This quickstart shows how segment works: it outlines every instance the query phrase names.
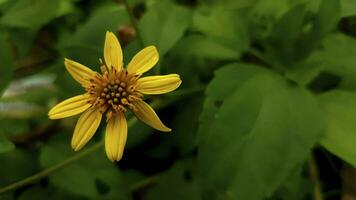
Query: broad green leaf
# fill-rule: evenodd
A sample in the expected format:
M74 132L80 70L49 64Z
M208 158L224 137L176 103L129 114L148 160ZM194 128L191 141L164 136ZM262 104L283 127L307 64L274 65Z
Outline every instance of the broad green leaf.
M199 134L199 161L203 192L205 198L214 199L240 199L259 200L269 197L295 168L301 167L309 152L321 135L322 129L322 123L320 111L317 103L313 96L306 90L286 81L280 76L258 66L242 64L232 64L219 69L216 73L206 92L207 97L204 103Z
M122 172L122 176L124 179L126 184L132 187L133 186L141 181L143 181L146 177L140 171L133 169L129 169L127 170L123 170Z
M201 1L202 4L210 5L214 5L225 6L228 8L242 8L249 7L257 2L259 0L204 0L206 1Z
M7 2L9 0L0 0L0 5Z
M4 116L0 117L0 125L2 128L2 130L1 130L5 135L12 136L17 135L28 132L31 128L30 127L30 122L28 119L20 120L15 118L11 118L7 116Z
M67 38L64 38L64 41L61 42L64 47L79 46L86 47L96 49L100 52L104 51L103 50L104 44L104 40L106 31L113 31L115 34L120 25L130 22L128 16L124 7L113 3L108 3L98 8L91 14L89 19L84 23L80 25L73 35Z
M193 27L204 34L214 39L215 43L221 46L239 53L248 49L249 43L249 39L246 26L240 13L238 9L227 9L223 7L216 6L214 7L198 9L194 14L193 23ZM207 49L203 50L203 46L200 51L208 51ZM215 51L218 54L219 49L215 49Z
M276 23L273 30L266 43L266 49L264 57L268 62L273 64L280 69L290 66L290 63L294 61L297 55L295 50L297 45L297 40L300 35L304 25L305 9L305 5L298 5L293 8L283 15Z
M143 41L145 45L153 45L157 46L159 53L162 58L183 35L189 26L190 26L192 15L191 11L187 8L175 4L171 1L156 1L153 5L152 5L147 8L148 10L139 22L139 30L141 34Z
M15 147L15 145L11 142L4 136L2 132L0 132L0 153L2 153L10 151L14 149Z
M303 169L297 169L292 172L286 179L271 199L290 200L312 199L313 192L314 186L312 181L306 177L303 173Z
M6 35L0 32L0 61L1 59L0 66L0 97L1 97L4 90L8 84L11 80L13 67L14 63L13 64L12 53L10 48L10 44L8 43Z
M341 9L340 6L340 0L322 0L320 4L320 5L315 24L315 29L319 29L317 31L323 34L327 33L336 28L337 23L339 22Z
M346 17L356 15L356 1L352 0L341 0L341 13L342 17Z
M225 6L227 8L246 8L251 9L251 13L256 17L262 17L260 16L278 18L280 17L293 7L299 4L308 4L309 10L313 12L317 11L320 4L321 0L210 0L212 2L216 3L216 4ZM342 12L343 17L353 15L356 9L354 0L341 0ZM209 3L209 0L205 0L208 1Z
M266 41L265 50L263 57L267 62L273 64L277 69L282 70L285 68L293 67L298 64L310 55L312 51L316 49L320 44L323 38L329 33L335 29L340 18L340 4L339 0L322 0L317 11L314 15L316 16L311 17L306 8L305 4L297 5L284 14L275 24L273 30Z
M49 177L50 183L62 189L75 194L95 199L113 199L114 197L118 199L130 199L127 190L120 172L115 166L114 164L107 159L103 150L100 150L85 157L80 160L53 174ZM47 168L55 164L62 162L76 153L70 148L70 138L62 134L62 135L54 137L43 149L41 153L40 160L41 165L43 168Z
M354 130L356 129L356 114L354 110L356 107L356 93L339 90L335 90L323 94L319 96L319 101L321 104L325 114L326 122L326 135L322 138L321 143L324 147L334 154L356 167L356 135Z
M340 17L348 17L352 16L356 14L356 1L352 0L339 0L340 2ZM321 4L319 3L323 0L312 0L311 2L310 0L309 9L310 11L314 12L318 10L318 6ZM334 14L335 10L334 8L331 12L329 9L329 14L335 15Z
M108 3L96 9L85 23L81 24L75 32L74 34L69 34L62 38L59 44L59 49L63 52L65 56L75 60L79 61L83 64L90 66L98 66L99 61L97 60L103 56L103 51L105 35L106 31L113 31L115 34L121 24L128 23L129 19L127 14L125 8L116 4L112 3Z
M323 67L319 65L319 62L313 62L312 60L308 59L307 60L300 63L298 63L297 67L290 68L286 73L286 77L287 77L291 80L295 81L297 83L302 86L306 86L309 84L319 75L322 68Z
M241 55L241 50L236 49L233 48L228 45L221 44L221 42L215 38L203 35L190 35L186 37L184 37L178 44L177 42L177 46L180 45L179 49L181 49L183 53L184 51L184 56L193 56L200 57L208 59L227 60L237 60Z
M34 152L21 150L19 148L5 153L0 154L0 164L1 162L0 171L0 188L4 187L4 186L15 182L28 177L29 176L39 171L37 164L36 159Z
M0 0L0 13L4 13L4 11L8 10L10 7L16 3L16 1L8 0Z
M0 19L0 24L12 27L21 28L37 29L46 24L52 20L67 13L73 10L72 4L71 6L71 1L67 0L50 0L52 1L44 0L18 0L12 7L8 9L5 13Z
M218 5L222 5L228 9L232 8L235 9L246 8L250 9L254 16L259 17L261 16L268 17L278 18L279 17L289 10L289 9L297 4L313 1L314 0L205 0L208 2L213 2Z
M147 192L146 198L143 199L152 200L168 200L166 199L175 200L199 200L201 199L198 182L195 169L195 162L191 160L178 160L172 167L165 172L161 173L157 176L157 183L151 188Z
M177 108L179 111L175 116L172 123L173 137L177 147L180 155L185 155L190 153L196 148L197 144L197 134L199 122L199 116L201 112L203 100L201 97L201 93L196 94L198 95L193 95L188 99L180 101L177 105Z
M262 16L269 17L278 18L280 17L287 12L292 8L299 4L301 4L307 2L314 1L312 0L258 0L255 4L251 4L253 13L258 16Z
M75 197L73 194L64 193L66 192L59 190L56 188L47 187L35 186L36 187L32 187L29 189L20 194L18 200L38 200L42 199L61 200L65 199L68 200L80 200L84 198Z
M164 71L164 73L174 73L179 74L182 80L183 84L179 88L177 92L182 91L183 88L187 89L191 89L200 85L201 85L201 76L211 76L215 68L220 66L219 61L221 62L222 57L220 57L221 55L225 56L230 53L225 54L226 51L215 52L215 49L207 49L201 50L204 48L203 46L199 47L193 43L199 43L199 38L193 42L192 40L194 37L193 35L182 38L171 51L162 62L162 66L169 66ZM200 54L198 55L194 53L198 53L204 52L202 51L209 53L204 55ZM232 52L231 56L234 57L239 56ZM213 54L214 54L215 59L212 58ZM221 52L223 54L218 54Z
M10 43L14 46L12 47L17 49L16 54L16 59L18 59L25 58L28 54L30 49L34 43L34 41L37 35L37 31L39 30L27 29L19 29L15 28L17 29L9 29L8 31L8 35Z
M351 89L356 89L356 68L354 67L356 62L356 57L354 56L356 53L356 41L354 38L341 34L332 34L325 38L322 44L322 49L314 53L310 58L310 62L315 63L314 66L319 67L322 72L322 70L330 72L341 77L342 78L340 86L344 88Z
M324 37L331 32L337 29L337 26L341 16L340 17L341 9L340 0L321 0L318 10L315 17L312 21L312 27L310 31L302 34L301 38L297 42L301 44L297 46L298 50L297 54L297 58L301 59L305 58L310 55L310 53L318 47L321 43Z

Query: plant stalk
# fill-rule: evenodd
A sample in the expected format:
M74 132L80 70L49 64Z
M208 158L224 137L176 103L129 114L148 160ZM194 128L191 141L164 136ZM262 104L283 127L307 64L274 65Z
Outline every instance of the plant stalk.
M16 189L35 182L46 177L52 173L59 170L76 161L96 151L102 147L103 143L102 141L97 143L77 154L63 161L38 173L33 175L14 183L9 185L2 188L0 188L0 194Z

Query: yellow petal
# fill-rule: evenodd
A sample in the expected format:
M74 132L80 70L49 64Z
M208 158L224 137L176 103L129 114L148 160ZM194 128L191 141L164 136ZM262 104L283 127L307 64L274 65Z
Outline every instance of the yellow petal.
M136 89L140 92L144 94L161 94L170 92L178 88L182 82L178 74L171 74L169 75L164 75L150 76L138 79L138 84Z
M112 116L108 121L107 128L106 126L105 143L105 147L106 153L108 157L111 161L119 161L122 157L127 138L127 123L124 114L120 112L112 115Z
M127 67L128 72L136 74L142 74L145 72L146 72L156 65L159 59L159 55L155 46L148 46L136 54L132 59L128 65L128 69Z
M92 105L88 103L87 102L89 98L89 94L82 94L84 95L79 95L68 99L61 102L55 106L50 110L48 114L50 119L58 119L67 117L75 115L85 111L86 110Z
M119 42L116 36L111 32L106 32L106 35L104 47L104 57L106 64L110 71L111 67L112 67L119 71L120 70L122 69L123 56L121 47Z
M99 108L95 107L89 109L81 115L76 125L72 139L71 146L72 144L72 148L76 151L80 150L92 137L96 131L100 124L101 118L102 118L102 114Z
M134 113L136 117L148 125L158 130L165 132L170 132L171 130L171 129L166 127L161 121L155 112L150 105L141 100L140 100L133 102L137 109L138 110L134 110Z
M78 82L84 87L86 87L90 85L90 80L94 75L95 77L96 72L83 65L79 63L66 58L65 59L64 63L66 68L73 78Z

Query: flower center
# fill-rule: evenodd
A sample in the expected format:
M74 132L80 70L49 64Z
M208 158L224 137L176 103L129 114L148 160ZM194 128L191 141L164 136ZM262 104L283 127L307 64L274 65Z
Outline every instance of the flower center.
M93 97L94 101L93 104L101 106L105 109L110 109L117 112L124 112L128 109L134 110L136 109L133 103L134 102L142 98L143 95L135 90L137 80L140 76L130 74L125 70L116 71L115 69L111 69L110 72L103 71L103 76L96 76L91 82L90 88L88 90L89 94Z

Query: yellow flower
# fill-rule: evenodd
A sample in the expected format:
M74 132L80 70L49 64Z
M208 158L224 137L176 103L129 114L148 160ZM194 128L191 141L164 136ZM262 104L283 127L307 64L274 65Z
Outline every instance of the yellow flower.
M166 127L161 121L153 109L146 103L142 100L143 94L161 94L170 92L178 88L181 83L181 78L176 74L151 76L141 78L142 74L148 71L158 62L159 56L157 49L153 46L148 46L135 55L125 69L123 66L123 59L122 50L119 42L115 35L111 32L107 32L104 47L104 55L105 65L100 59L100 66L102 74L95 72L81 64L71 60L65 59L64 63L68 71L76 81L80 83L85 89L86 93L70 98L58 104L51 109L48 114L50 119L58 119L67 117L82 113L76 125L71 143L72 148L76 151L80 150L93 136L100 124L103 114L106 113L105 149L108 157L111 161L119 161L122 157L127 137L127 122L124 114L128 109L132 111L136 117L148 125L160 131L167 132L172 130Z

